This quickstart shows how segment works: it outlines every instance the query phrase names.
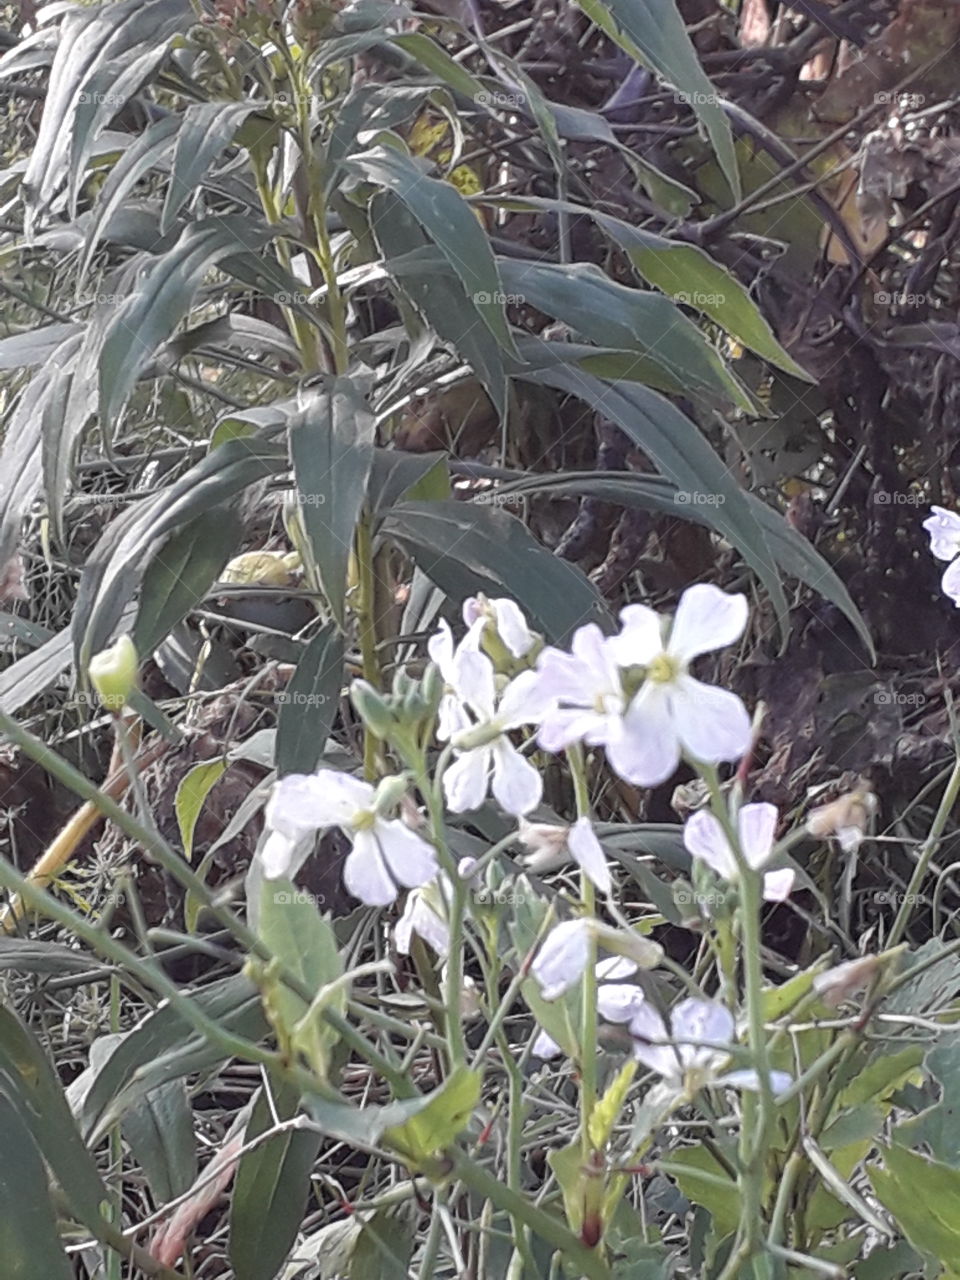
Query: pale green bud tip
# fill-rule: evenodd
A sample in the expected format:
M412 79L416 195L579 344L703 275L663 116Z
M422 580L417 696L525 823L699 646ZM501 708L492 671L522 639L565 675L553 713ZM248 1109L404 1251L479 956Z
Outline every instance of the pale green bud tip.
M116 713L120 712L137 686L139 658L130 635L124 634L109 648L98 653L89 661L88 674L91 682L104 706L109 710Z
M386 738L395 727L394 718L382 695L367 682L362 680L355 680L350 686L350 697L357 712L368 727L377 737Z

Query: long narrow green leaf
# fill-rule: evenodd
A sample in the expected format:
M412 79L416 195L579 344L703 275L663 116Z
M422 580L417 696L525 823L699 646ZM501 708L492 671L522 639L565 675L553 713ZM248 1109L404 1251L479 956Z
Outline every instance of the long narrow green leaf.
M3 1135L3 1157L0 1161L0 1255L3 1259L4 1274L11 1280L72 1280L74 1274L58 1238L56 1218L50 1200L45 1166L17 1106L0 1088L0 1131Z

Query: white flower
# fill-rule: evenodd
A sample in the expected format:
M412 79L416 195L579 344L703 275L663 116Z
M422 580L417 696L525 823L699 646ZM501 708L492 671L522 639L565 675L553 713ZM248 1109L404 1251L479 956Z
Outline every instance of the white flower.
M506 812L518 817L538 805L542 794L542 780L538 771L520 753L507 736L510 731L538 720L543 703L538 678L532 670L520 673L498 696L495 670L489 657L463 642L455 651L446 677L456 708L448 707L437 736L448 737L458 757L444 772L443 785L449 809L457 813L481 807L492 781L492 793Z
M441 874L435 882L413 890L408 894L403 913L394 930L394 943L399 954L410 955L413 934L416 934L428 944L439 957L447 957L450 946L450 934L445 907L450 892L448 880Z
M539 985L544 1000L550 1001L557 999L578 982L587 966L594 926L591 920L584 918L561 922L553 928L543 943L531 967L531 973Z
M923 528L930 534L930 550L935 558L950 562L942 577L941 589L960 608L960 515L938 506L931 506L932 515L923 522Z
M712 813L701 809L690 817L684 827L684 844L693 857L705 863L724 881L735 885L739 878L739 866L721 823ZM745 860L753 870L760 870L770 859L779 815L775 806L761 803L744 805L738 812L738 830L740 846ZM790 895L795 877L790 868L766 872L763 877L763 898L768 901L782 902Z
M613 980L632 976L638 967L634 962L626 958L614 956L599 962L595 970L598 981L597 992L597 1011L608 1022L619 1023L630 1022L645 999L641 989L635 985ZM556 1057L562 1052L561 1047L542 1029L535 1040L531 1051L534 1056L546 1060Z
M735 641L746 626L748 607L744 595L728 595L710 584L698 584L683 592L667 642L663 640L660 616L645 605L630 605L621 612L622 632L608 639L591 623L575 632L570 655L547 648L537 661L543 695L557 704L545 710L537 740L547 750L558 751L579 740L591 746L603 745L613 771L631 783L649 788L667 780L677 768L682 753L709 764L738 759L748 748L751 736L750 719L740 698L727 691L703 684L688 673L694 658ZM631 697L632 669L642 669L642 684Z
M666 781L678 767L682 751L694 759L712 764L739 759L751 744L751 721L741 700L734 693L701 683L689 674L688 668L696 657L737 641L744 629L749 615L745 595L729 595L711 584L697 584L683 592L667 641L663 642L660 617L645 605L630 605L621 612L622 632L609 642L613 655L622 667L644 666L645 680L624 715L623 734L610 763L625 780L647 788Z
M350 893L368 905L384 907L395 900L398 885L408 888L420 886L437 874L437 860L433 847L398 819L384 819L376 807L384 795L395 789L395 779L386 779L379 789L348 774L325 768L312 775L288 775L275 786L265 814L270 833L261 854L263 873L268 880L284 876L292 865L296 845L308 834L336 825L352 840L353 846L344 863L344 882Z
M853 791L843 794L835 800L811 811L807 817L806 830L818 839L835 838L844 852L855 853L864 839L872 817L878 807L877 799L867 784L862 782Z
M639 1061L662 1077L676 1095L690 1097L706 1086L729 1086L756 1091L760 1089L760 1079L756 1071L748 1069L719 1074L729 1061L735 1028L733 1016L724 1006L712 1001L689 998L676 1005L671 1014L669 1036L661 1016L648 1004L642 1004L632 1018L629 1030L635 1042L634 1055ZM769 1075L771 1089L775 1095L787 1088L792 1078L783 1072L771 1071Z
M445 619L439 621L439 629L428 641L428 654L439 669L444 681L445 689L439 706L437 735L441 741L447 741L456 733L470 727L470 718L454 690L456 675L455 661L460 648L476 649L479 643L479 629L472 629L461 642L459 647L455 646L451 629Z
M472 629L479 621L481 625L489 619L493 624L499 637L514 658L519 659L526 655L536 642L536 636L530 630L522 611L514 601L507 598L489 600L481 595L465 600L463 607L463 617L467 626Z
M520 840L530 852L523 860L525 865L533 871L541 872L563 865L571 858L585 873L601 893L609 895L612 888L612 880L605 856L589 819L583 815L570 827L530 822L520 819Z

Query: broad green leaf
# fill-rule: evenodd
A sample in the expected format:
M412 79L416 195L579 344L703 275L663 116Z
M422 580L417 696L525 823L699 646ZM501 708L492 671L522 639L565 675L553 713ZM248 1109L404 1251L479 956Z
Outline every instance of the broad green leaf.
M485 92L483 83L475 78L461 63L457 61L429 36L416 32L390 36L391 42L406 52L429 71L440 77L449 87L467 99L474 101Z
M81 1128L88 1140L95 1145L112 1124L150 1090L166 1082L206 1070L225 1060L224 1050L199 1036L174 1006L166 1003L141 1021L112 1053L84 1100L81 1115ZM232 1034L257 1042L266 1035L268 1028L263 1014L260 993L245 976L236 975L211 983L190 998L203 1013Z
M259 935L270 950L314 997L343 975L343 966L332 927L313 901L313 895L299 891L285 878L265 881L260 896L257 928ZM324 1071L330 1046L336 1037L335 1032L321 1020L319 1009L313 1009L307 1017L310 1007L299 995L280 984L270 989L268 1000L269 1014L288 1040L303 1048L315 1071ZM346 1009L347 991L342 986L329 996L327 1006L341 1013Z
M346 164L370 181L392 192L404 203L427 237L441 251L482 320L501 346L510 354L516 354L505 312L504 293L497 264L486 234L476 215L451 182L430 177L415 159L391 148L377 148L372 151L350 157Z
M0 1161L0 1255L3 1259L4 1274L11 1280L72 1280L74 1273L59 1241L56 1216L50 1203L46 1168L16 1102L5 1094L0 1078L0 1131L3 1135L3 1157Z
M765 1022L774 1021L792 1010L800 1000L811 991L815 977L826 967L826 960L821 960L786 981L775 986L762 988L763 1015Z
M641 275L670 298L696 309L719 325L742 345L773 365L796 377L808 382L812 379L778 343L769 325L743 284L699 246L668 238L630 224L590 206L542 197L523 196L504 198L483 197L483 202L515 210L546 210L566 213L572 217L589 217L622 249Z
M547 1155L547 1161L561 1189L566 1219L572 1230L581 1233L584 1223L584 1212L585 1184L588 1174L584 1167L584 1161L582 1145L578 1137L573 1143L552 1151Z
M228 767L226 761L220 758L197 763L183 777L176 790L174 806L185 857L188 862L192 860L194 831L206 798Z
M369 1280L373 1275L379 1280L408 1280L415 1241L417 1237L415 1215L410 1206L403 1206L395 1210L381 1209L365 1221L353 1248L347 1280Z
M398 504L385 518L382 531L402 545L425 574L457 603L480 591L492 595L510 595L553 643L566 644L575 629L588 621L610 623L605 605L593 586L580 571L540 546L519 519L503 511L454 501Z
M402 294L444 342L450 343L470 366L485 388L502 421L507 419L507 378L502 347L486 325L481 322L476 306L446 262L434 260L438 252L420 225L397 195L383 191L369 202L370 227L384 259L386 268Z
M202 602L242 538L242 524L236 513L226 506L202 512L177 531L157 550L145 571L140 592L140 603L133 635L137 650L142 658L149 657L175 626Z
M923 1045L915 1044L894 1052L891 1046L884 1046L884 1052L875 1057L843 1090L839 1097L839 1106L852 1107L871 1101L885 1099L911 1078L919 1078L919 1067L923 1059Z
M426 501L447 499L451 497L450 481L447 466L447 455L443 453L412 454L399 449L378 449L375 453L367 490L368 505L375 516L381 516L400 501Z
M674 0L578 0L578 5L589 18L626 51L657 73L663 80L674 87L699 118L707 132L734 199L740 199L741 187L731 128L714 88L701 66L697 54Z
M467 1125L480 1097L481 1077L479 1073L464 1066L456 1069L437 1090L431 1094L426 1105L402 1124L387 1129L384 1135L385 1141L403 1156L404 1160L412 1167L450 1145Z
M702 1145L671 1150L669 1154L670 1175L691 1202L703 1206L712 1214L716 1234L721 1237L736 1229L740 1212L740 1197L736 1181L731 1180L727 1172L709 1149Z
M309 1130L288 1130L267 1140L244 1155L239 1164L231 1202L229 1252L236 1280L273 1280L291 1251L300 1228L310 1189L310 1172L320 1147L321 1135ZM276 1118L282 1121L296 1116L300 1095L288 1086L276 1086L271 1080L272 1101L262 1089L256 1101L244 1135L246 1145L274 1126Z
M186 30L195 19L190 0L123 0L119 3L90 7L74 6L64 15L45 97L40 128L23 181L28 196L26 228L29 235L70 174L73 160L72 184L74 193L83 179L85 161L98 134L117 113L118 105L134 94L165 56L165 45L177 31Z
M68 338L75 337L82 332L83 326L75 323L51 323L20 332L14 332L0 340L0 372L40 366L47 362L59 346Z
M502 257L499 265L505 288L528 304L566 323L584 338L600 346L638 353L654 370L661 365L670 378L666 390L686 391L716 405L730 402L746 412L754 412L754 400L731 374L717 352L672 300L658 293L635 289L615 282L593 263L544 264Z
M241 122L256 109L256 103L229 103L212 102L192 104L186 108L177 137L170 173L170 178L160 222L161 235L170 230L183 206L196 194L209 167L229 143Z
M960 1225L955 1208L960 1199L960 1171L895 1145L883 1150L884 1169L873 1168L868 1171L876 1196L896 1221L915 1248L955 1271L960 1271Z
M218 507L257 481L282 472L288 466L284 447L254 439L229 440L188 470L177 481L161 493L131 506L126 512L111 523L85 565L72 626L78 670L85 672L91 655L107 645L127 603L133 598L152 552L174 532L202 512Z
M134 1158L141 1167L155 1201L164 1204L187 1191L197 1176L197 1155L189 1095L182 1080L173 1080L152 1090L127 1112L122 1121L122 1133Z
M362 509L374 451L375 419L357 385L348 378L336 378L311 398L290 423L289 442L300 512L324 592L341 629L346 621L345 601L348 567L356 526Z
M181 116L171 114L151 123L124 153L110 171L97 197L86 233L86 241L78 272L78 289L86 278L94 253L112 218L141 178L164 161L174 144L174 140L181 121Z
M101 1201L107 1200L107 1192L92 1156L84 1145L60 1084L46 1056L33 1036L8 1008L0 1007L0 1096L13 1104L53 1172L73 1213L97 1235ZM3 1158L0 1162L0 1180L3 1168L11 1168L6 1128L0 1125L4 1138ZM0 1211L0 1233L4 1215Z
M225 259L237 255L238 244L246 246L267 240L270 233L236 214L190 224L170 250L147 261L136 289L117 307L107 327L99 355L99 411L102 430L108 435L141 372L161 344L168 340L189 310L206 274Z
M960 1038L952 1034L926 1052L924 1071L940 1085L940 1097L938 1102L915 1117L898 1125L894 1132L895 1141L901 1145L918 1146L925 1143L934 1158L955 1167L960 1165Z
M282 695L276 737L276 765L279 776L295 773L309 773L315 770L323 753L337 713L343 679L344 653L343 636L331 622L315 635L304 650L295 671Z

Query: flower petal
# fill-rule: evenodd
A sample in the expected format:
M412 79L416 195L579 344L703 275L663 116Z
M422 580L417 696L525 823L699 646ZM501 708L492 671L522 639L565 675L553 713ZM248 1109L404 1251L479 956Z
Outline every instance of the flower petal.
M428 654L430 658L439 669L446 683L452 683L452 667L454 652L454 643L452 633L448 622L444 619L440 619L438 625L438 631L429 638L427 645Z
M960 557L948 566L942 577L941 588L957 607L960 607Z
M344 884L350 894L369 906L387 906L396 899L397 888L389 873L381 852L379 843L371 830L356 832L353 848L345 860L343 872Z
M629 1026L629 1032L634 1041L633 1053L635 1058L649 1068L666 1079L678 1079L682 1074L682 1068L677 1053L673 1047L667 1044L657 1043L668 1039L666 1028L660 1016L649 1003L642 1003L635 1012Z
M636 985L613 983L599 985L597 992L597 1010L605 1020L615 1023L629 1023L635 1016L645 999L643 991Z
M541 988L543 1000L553 1001L579 982L586 967L589 958L592 930L590 921L583 919L562 922L554 927L543 943L531 967L531 973Z
M267 879L275 879L287 876L290 870L296 842L278 831L270 831L259 855L263 876Z
M378 818L371 834L379 843L381 853L394 879L405 888L413 888L425 884L437 874L438 864L434 847L413 831L400 819L384 820Z
M636 604L627 606L620 612L621 632L608 641L609 651L621 667L647 666L663 649L662 619L657 612L645 605Z
M419 890L414 890L408 896L404 911L394 930L394 938L397 951L401 954L409 954L412 940L412 934L416 933L441 957L446 957L449 952L450 937L448 925L433 909Z
M670 687L675 730L686 752L695 759L712 764L740 759L748 749L752 735L750 718L740 698L728 691L704 684L687 675L682 675Z
M537 806L542 798L542 779L540 773L529 761L525 759L507 738L501 737L492 744L493 770L492 791L499 804L506 812L519 817Z
M766 803L754 803L745 805L740 809L738 817L738 827L741 849L748 865L756 871L769 861L773 846L779 815L776 806Z
M748 1068L735 1070L727 1073L713 1082L717 1086L728 1086L752 1092L760 1092L760 1077L756 1071ZM772 1093L776 1096L785 1091L793 1083L792 1078L789 1074L778 1071L770 1071L768 1076Z
M496 618L496 626L500 637L512 655L519 659L527 653L534 643L535 638L529 627L522 611L512 599L501 598L492 602Z
M357 811L369 805L373 795L373 788L347 774L329 770L323 770L314 775L290 774L279 781L273 789L266 807L265 820L267 826L284 834L292 839L297 839L309 831L315 831L331 825L348 824Z
M763 899L770 902L783 902L790 896L795 880L795 872L789 868L784 868L765 873L763 877Z
M728 1008L716 1002L689 998L677 1004L671 1013L671 1028L680 1058L685 1065L709 1066L718 1062L717 1049L725 1049L733 1040L735 1028L734 1018ZM719 1062L727 1055L721 1054Z
M626 957L616 955L605 958L596 965L596 974L599 981L617 981L630 976L637 972L638 966L636 962Z
M532 1055L543 1060L550 1060L560 1055L563 1051L546 1032L541 1030L535 1039L531 1049Z
M539 673L531 670L523 672L510 682L502 693L496 715L496 721L505 730L539 722L542 717L555 703L555 699L548 692Z
M735 642L742 635L747 622L749 610L746 596L742 594L728 594L712 584L696 584L685 590L680 600L667 646L669 654L686 664L701 654L713 651Z
M486 798L492 751L488 744L462 753L443 773L443 785L448 807L454 812L459 813L479 808Z
M612 879L605 855L588 818L584 816L578 819L571 827L567 836L567 846L575 861L602 894L609 895L612 888Z
M680 746L670 713L670 698L667 686L647 681L631 703L622 721L620 733L606 742L606 753L610 765L621 778L642 787L653 787L669 779L680 762Z
M492 662L485 654L462 645L458 648L453 665L453 678L450 682L458 697L469 705L476 714L485 719L492 719L495 707L495 675Z
M942 560L952 560L960 554L960 515L938 506L931 506L932 515L924 521L922 526L930 536L930 550L933 556Z
M553 708L546 712L538 730L537 741L544 750L556 753L577 741L584 740L591 745L598 745L605 740L609 718L592 710L577 708Z
M705 810L698 810L684 824L683 835L684 845L691 856L701 861L728 883L738 880L738 870L735 857L721 823L715 815Z

